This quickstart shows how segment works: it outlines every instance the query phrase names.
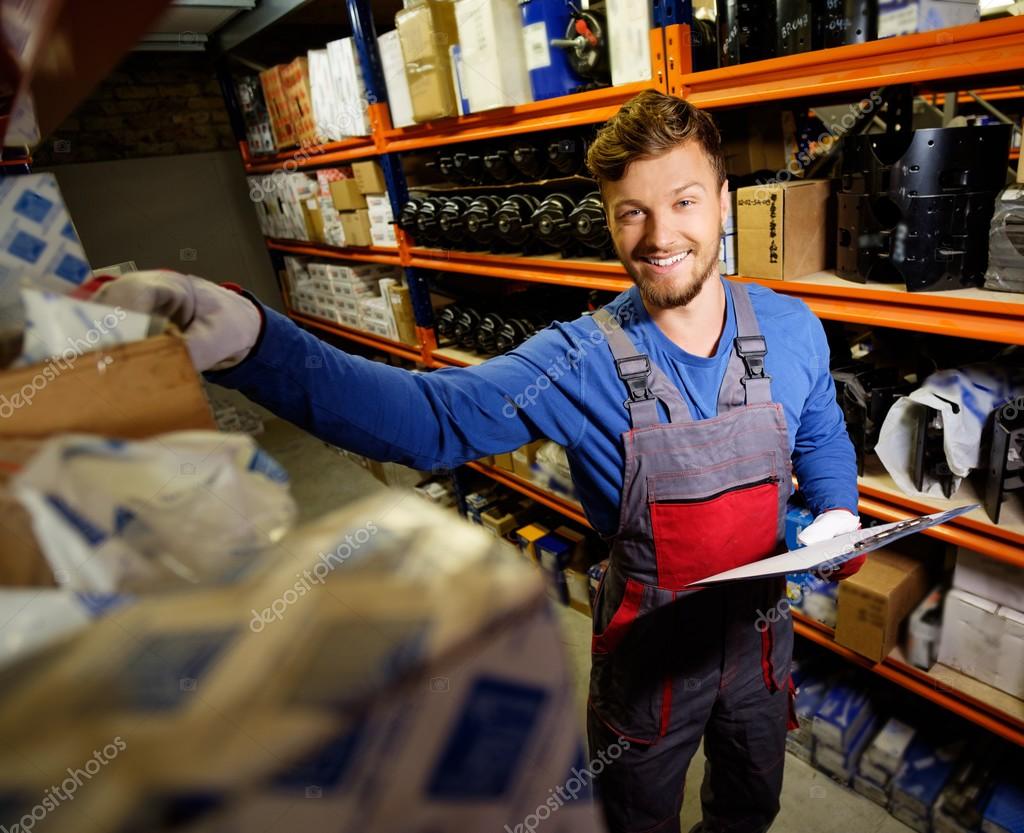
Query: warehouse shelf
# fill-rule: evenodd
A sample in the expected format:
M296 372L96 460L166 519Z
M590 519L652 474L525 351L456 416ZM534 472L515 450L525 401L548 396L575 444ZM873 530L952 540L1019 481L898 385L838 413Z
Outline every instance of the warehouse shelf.
M398 249L382 247L335 247L322 244L299 241L289 241L265 237L267 248L283 253L348 261L366 262L397 266L402 265Z
M422 363L422 356L420 348L387 339L368 332L348 327L332 321L295 312L289 309L287 313L289 318L308 327L339 337L377 349L383 352L416 362Z
M459 367L474 366L482 363L487 359L472 352L450 347L436 349L431 351L431 357L437 367L443 367L448 366Z
M971 478L965 479L953 499L936 498L922 495L908 495L901 491L876 458L868 458L864 476L858 480L860 494L877 499L918 514L927 514L976 503L983 504L984 496L978 492L978 484ZM1011 494L1001 507L1001 523L993 525L983 507L954 519L946 525L947 529L960 528L1014 545L1021 549L1017 560L1024 566L1024 502L1017 496Z
M271 155L253 155L249 152L247 143L241 142L244 167L248 174L269 173L278 169L291 170L305 170L331 164L337 164L374 156L377 152L373 137L359 137L312 146L291 149Z
M813 95L817 97L871 90L882 86L907 83L947 82L1020 70L1024 50L1024 17L1006 18L793 55L679 76L677 80L678 93L700 108L716 108L758 104Z
M991 88L986 88L971 90L977 95L987 101L1010 100L1024 99L1024 86L1016 85ZM941 92L925 96L935 107L943 107L947 95ZM957 97L958 104L974 104L977 100L968 92L958 92Z
M473 461L464 465L499 483L519 492L556 511L573 521L589 528L591 528L580 504L542 488L534 483L505 470L479 462Z
M883 662L877 663L835 642L833 630L793 609L794 628L798 634L930 701L1016 744L1024 746L1024 702L1014 697L950 668L937 664L927 673L907 663L898 646Z
M1012 344L1024 344L1024 294L998 292L976 288L936 292L909 292L901 284L859 283L842 279L831 272L822 272L792 280L777 280L730 276L730 280L759 283L780 293L801 298L819 317L851 323L916 331Z
M385 128L382 136L385 152L401 152L442 146L457 142L492 139L532 132L572 127L603 122L612 116L626 100L646 89L657 86L657 82L652 80L593 90L566 96L454 117L403 128Z

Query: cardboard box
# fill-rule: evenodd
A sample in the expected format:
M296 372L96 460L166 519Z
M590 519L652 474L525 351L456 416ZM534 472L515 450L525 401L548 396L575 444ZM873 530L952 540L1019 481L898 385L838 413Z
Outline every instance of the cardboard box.
M943 622L939 653L939 662L992 685L998 674L998 660L1003 634L1003 621L998 615L999 606L994 602L954 588L947 593L943 611Z
M651 4L643 0L608 0L607 7L609 38L609 56L612 82L613 86L649 80L652 72L650 46L650 31L653 27Z
M983 833L1015 833L1020 830L1021 819L1024 818L1024 786L1019 777L1015 780L1001 780L995 787L985 807L982 828Z
M339 214L346 240L347 246L363 247L371 245L371 241L368 216L365 210L359 211L344 211Z
M378 225L390 224L394 222L394 217L389 197L385 194L367 194L363 192L365 194L366 206L368 210L371 224L380 224Z
M930 590L930 580L927 569L921 561L890 550L877 550L870 554L862 568L853 576L839 583L837 606L836 642L876 662L885 658L897 643L902 623Z
M346 178L332 181L329 185L331 197L335 207L340 212L350 211L365 208L367 204L364 196L360 191L355 178Z
M865 748L871 740L877 727L878 720L875 715L871 715L861 726L849 748L844 751L836 749L824 743L816 744L814 750L814 760L816 765L842 783L849 786L856 772L858 762Z
M275 146L278 150L293 146L297 143L296 133L291 121L291 112L288 97L286 96L281 76L282 66L278 65L260 73L259 77L268 111Z
M83 354L66 362L59 358L27 367L0 372L0 437L44 437L54 433L75 431L125 439L140 438L172 430L216 429L207 401L183 340L177 336L162 335L141 341Z
M932 808L952 774L961 750L961 744L949 744L939 747L919 736L914 739L907 752L904 765L893 781L891 794L893 803L905 806L913 815L927 819L931 816Z
M302 55L280 68L280 77L290 116L290 121L297 142L303 147L314 146L319 142L313 111L308 69L308 59Z
M396 327L400 341L411 346L418 346L418 340L409 287L398 284L394 279L383 279L380 286L389 300Z
M462 83L462 94L468 101L470 113L531 102L533 98L526 62L524 41L519 32L522 26L520 9L516 0L458 0L454 5L458 28L461 65L459 76ZM649 42L649 32L645 32L645 40Z
M459 42L458 32L453 3L442 0L426 0L418 5L398 11L395 20L403 55L414 119L420 123L455 115L456 111L448 51L449 46Z
M516 534L516 541L521 550L534 561L538 561L539 557L536 545L538 540L549 534L550 530L539 524L530 524L519 529Z
M795 181L751 186L737 190L738 272L744 276L774 279L792 279L823 270L827 267L827 237L832 231L827 227L828 207L832 185L830 180Z
M400 128L415 124L409 87L397 29L377 37L381 64L384 72L390 118L393 127Z
M379 224L371 223L370 232L371 245L383 248L397 248L397 238L393 225L389 223L385 224Z
M998 656L996 675L993 685L1003 691L1017 698L1024 698L1024 613L1004 606L998 609L997 614L1001 621L1003 631Z
M509 472L514 471L512 453L508 452L509 453L494 454L494 465L499 468Z
M861 727L873 717L874 709L867 693L848 683L841 683L831 687L814 718L812 732L817 741L841 752L849 750L860 731Z
M890 777L898 772L915 735L916 729L892 717L874 739L862 759L860 772L880 784L886 783Z
M352 163L352 169L353 175L360 192L364 194L384 194L387 189L382 169L376 161L368 160Z
M1017 566L995 560L979 553L960 547L957 551L957 559L953 577L953 586L966 592L1018 610L1024 610L1024 570Z

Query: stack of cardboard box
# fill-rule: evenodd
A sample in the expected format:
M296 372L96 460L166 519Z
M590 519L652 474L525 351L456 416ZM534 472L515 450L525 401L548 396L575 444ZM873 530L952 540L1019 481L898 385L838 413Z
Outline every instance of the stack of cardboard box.
M872 700L867 692L847 682L840 682L829 689L813 719L812 732L814 738L813 759L815 766L824 771L843 784L850 786L862 753L872 739L877 728L878 720Z
M861 757L854 780L854 789L881 806L888 808L892 781L895 775L901 770L906 753L915 735L914 728L896 719L889 719Z

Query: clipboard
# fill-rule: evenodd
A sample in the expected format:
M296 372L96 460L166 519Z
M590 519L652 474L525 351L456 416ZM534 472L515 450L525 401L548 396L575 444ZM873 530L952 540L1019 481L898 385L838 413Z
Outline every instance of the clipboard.
M789 573L816 572L826 579L848 560L888 545L899 539L947 522L981 506L977 503L911 519L858 530L821 542L725 571L691 583L687 587L693 588L733 581L779 576Z

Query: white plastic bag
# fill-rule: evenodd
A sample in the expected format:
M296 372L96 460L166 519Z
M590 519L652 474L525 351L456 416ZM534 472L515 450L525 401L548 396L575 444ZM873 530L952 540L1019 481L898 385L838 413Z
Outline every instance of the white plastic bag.
M902 491L910 495L918 494L912 479L912 463L915 444L918 410L923 404L940 412L943 429L943 443L947 463L954 476L954 492L958 489L963 478L980 465L980 448L983 430L993 410L1024 392L1024 370L993 364L977 364L958 369L941 370L928 377L919 389L900 399L892 406L883 423L875 450L887 471ZM923 495L945 498L940 481L925 477Z
M74 591L104 593L160 589L173 585L230 579L246 569L261 550L280 539L290 527L296 514L284 471L247 436L204 431L170 433L142 441L125 442L86 435L61 435L47 442L11 482L11 491L31 515L34 533L60 585Z

